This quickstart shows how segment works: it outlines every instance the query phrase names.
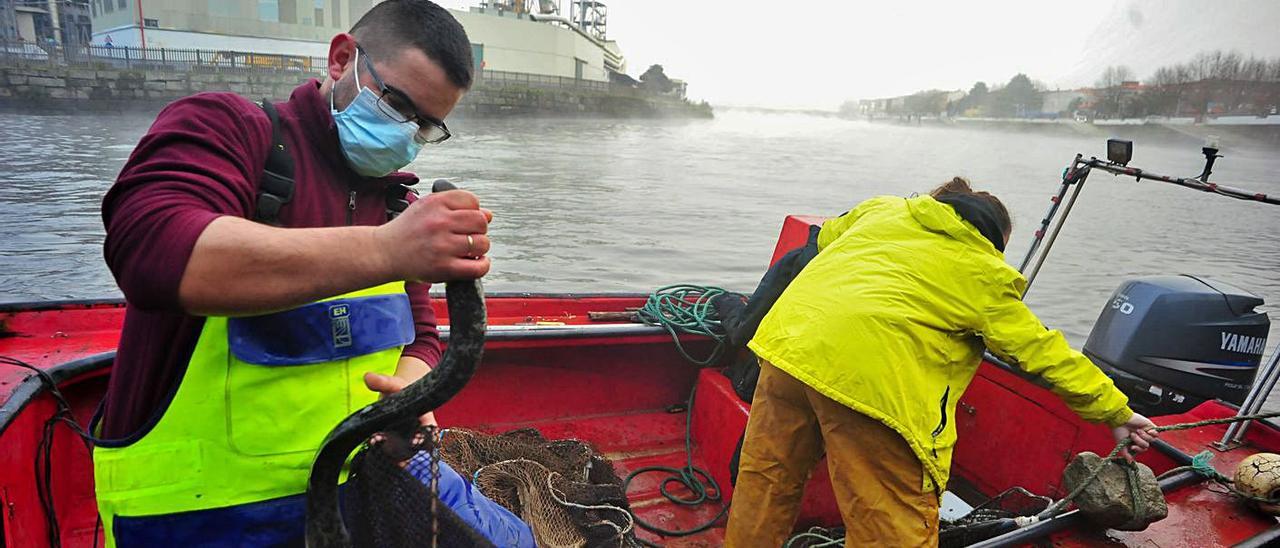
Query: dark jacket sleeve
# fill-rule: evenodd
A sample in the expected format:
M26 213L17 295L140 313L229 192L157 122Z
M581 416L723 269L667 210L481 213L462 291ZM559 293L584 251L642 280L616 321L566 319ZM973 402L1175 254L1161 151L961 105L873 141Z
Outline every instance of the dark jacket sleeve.
M233 94L205 93L178 100L164 109L138 144L103 201L103 218L106 231L104 254L109 268L128 301L139 309L180 312L178 290L195 242L208 224L221 215L249 217L258 181L270 143L270 121L257 105Z
M420 359L433 368L438 363L441 355L441 345L438 332L436 316L432 307L429 292L431 285L427 283L406 283L406 290L409 297L415 324L415 340L403 349L402 356L411 356Z
M439 361L442 352L437 323L437 318L431 303L429 292L431 284L427 283L411 283L406 283L406 291L409 297L415 325L415 341L403 349L402 356L410 356L418 358L434 368ZM407 193L406 199L410 204L418 199L418 195L412 191Z

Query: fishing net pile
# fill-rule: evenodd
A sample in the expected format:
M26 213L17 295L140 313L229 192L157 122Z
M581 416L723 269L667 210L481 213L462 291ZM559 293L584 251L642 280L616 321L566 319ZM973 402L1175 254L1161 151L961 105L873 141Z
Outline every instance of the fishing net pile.
M344 494L345 519L351 534L353 545L358 548L461 547L485 547L493 545L469 526L438 498L436 485L425 485L415 477L428 477L422 468L431 468L431 477L437 477L438 460L431 458L412 458L421 453L432 456L434 429L427 428L418 432L413 443L394 437L376 438L361 449L351 462L351 473Z
M463 429L448 429L441 432L438 449L440 457L459 473L471 479L483 494L522 518L532 529L539 546L551 548L593 546L639 546L634 535L634 526L622 482L609 461L587 444L578 440L547 440L535 429L521 429L494 435Z

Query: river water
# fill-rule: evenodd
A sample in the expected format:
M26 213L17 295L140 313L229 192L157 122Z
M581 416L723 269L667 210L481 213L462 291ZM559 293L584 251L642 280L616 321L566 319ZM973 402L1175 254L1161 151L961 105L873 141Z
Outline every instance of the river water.
M425 151L409 169L427 180L443 176L476 193L497 216L492 227L494 269L486 280L489 291L647 292L665 284L690 282L750 292L766 267L785 214L835 215L873 195L921 193L958 174L1001 197L1013 214L1016 227L1007 257L1014 262L1022 256L1066 165L1076 153L1104 155L1104 136L1059 130L1006 130L878 124L805 115L725 111L712 120L687 121L478 119L450 121L457 137ZM1265 298L1274 322L1269 347L1280 341L1280 208L1222 198L1172 186L1093 175L1027 300L1046 324L1063 330L1074 345L1082 344L1105 301L1122 280L1142 275L1189 273L1227 282ZM102 261L100 199L149 123L150 115L0 115L0 301L108 297L120 295ZM1223 140L1224 155L1213 175L1220 182L1280 195L1280 151L1273 146ZM1138 137L1133 165L1160 172L1193 175L1203 166L1198 138Z

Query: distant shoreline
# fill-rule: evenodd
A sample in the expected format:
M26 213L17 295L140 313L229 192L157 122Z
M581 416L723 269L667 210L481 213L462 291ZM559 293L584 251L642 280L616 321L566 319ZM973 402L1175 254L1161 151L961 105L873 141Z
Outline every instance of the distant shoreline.
M1079 122L1067 119L957 118L930 117L913 119L885 118L845 117L849 120L909 126L942 127L1074 135L1078 136L1159 139L1187 143L1202 144L1211 136L1217 137L1224 147L1241 146L1276 149L1280 147L1280 117L1272 115L1268 118L1250 117L1231 117L1264 120L1268 123L1230 123L1234 120L1220 118L1209 123L1195 123L1189 119L1098 120L1091 122Z

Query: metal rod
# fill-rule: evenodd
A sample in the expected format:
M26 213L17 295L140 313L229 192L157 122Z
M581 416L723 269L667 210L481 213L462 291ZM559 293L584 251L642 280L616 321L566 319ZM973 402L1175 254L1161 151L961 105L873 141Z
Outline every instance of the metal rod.
M660 326L653 326L637 323L624 323L622 324L581 324L559 325L512 325L490 326L486 336L487 341L506 340L521 340L570 337L581 338L591 337L668 335L667 331ZM439 337L443 342L450 339L450 330L448 325L439 327Z
M1268 361L1259 371L1249 393L1239 409L1238 416L1254 414L1260 409L1280 378L1280 344L1277 344ZM1241 421L1230 425L1221 441L1217 444L1219 449L1226 449L1242 443L1249 424L1254 421Z
M143 0L137 0L138 24L139 24L140 44L144 51L146 47L145 28L145 17L143 11Z
M1222 156L1218 154L1219 151L1216 147L1210 146L1202 147L1202 151L1206 159L1206 163L1203 172L1196 178L1206 183L1211 172L1216 159L1217 158Z
M1070 172L1064 179L1060 186L1058 193L1051 199L1051 204L1041 221L1040 225L1036 231L1032 242L1019 267L1019 272L1024 272L1033 257L1039 248L1044 236L1052 221L1069 187L1070 183L1068 179ZM1074 164L1073 162L1072 173L1074 173Z
M1088 176L1088 172L1081 174L1075 184L1075 188L1068 199L1061 213L1058 217L1058 222L1054 224L1044 243L1044 249L1039 253L1033 266L1029 272L1022 272L1028 282L1022 296L1025 297L1051 249L1079 195Z
M1140 169L1112 163L1095 157L1081 163L1117 175L1132 176L1140 180L1151 180L1169 183L1206 192L1214 193L1234 198L1261 202L1274 205L1280 205L1280 196L1272 196L1262 193L1199 180L1194 178L1172 177L1144 171Z
M1255 373L1255 378L1245 399L1239 407L1237 416L1243 416L1252 414L1258 411L1265 400L1270 389L1269 385L1274 385L1275 361L1271 360ZM1229 438L1238 430L1241 423L1233 423L1229 428L1227 434L1222 443L1227 443Z
M1172 460L1179 466L1187 466L1192 465L1193 461L1192 456L1187 454L1180 449L1161 439L1158 438L1151 441L1152 448L1168 457Z
M1251 388L1251 392L1254 396L1254 401L1249 405L1247 414L1254 414L1260 411L1280 378L1280 344L1277 344L1271 355L1270 359L1255 378L1254 384ZM1237 430L1231 440L1237 443L1242 442L1249 425L1255 421L1249 421L1230 424L1229 431L1233 429Z

